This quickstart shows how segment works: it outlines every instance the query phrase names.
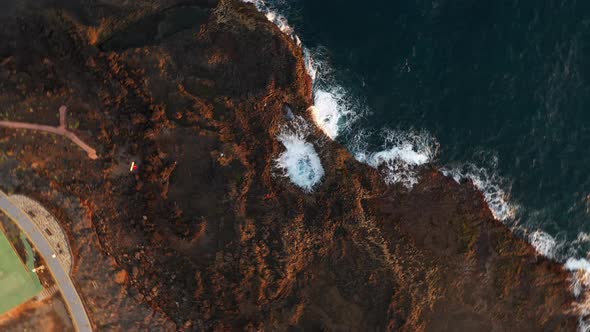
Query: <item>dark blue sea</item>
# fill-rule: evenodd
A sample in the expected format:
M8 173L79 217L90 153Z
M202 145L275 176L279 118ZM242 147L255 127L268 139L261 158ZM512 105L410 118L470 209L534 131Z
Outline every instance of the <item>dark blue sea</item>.
M385 165L388 171L384 175L388 182L403 184L410 190L415 181L414 169L424 164L433 164L458 181L472 180L484 194L495 216L535 245L541 253L563 262L570 258L585 258L590 248L590 49L590 1L543 1L539 0L483 1L479 0L439 1L377 1L365 2L346 0L270 0L265 2L269 18L280 24L285 32L295 34L310 57L310 73L315 76L316 112L328 135L348 146L358 159L376 167Z

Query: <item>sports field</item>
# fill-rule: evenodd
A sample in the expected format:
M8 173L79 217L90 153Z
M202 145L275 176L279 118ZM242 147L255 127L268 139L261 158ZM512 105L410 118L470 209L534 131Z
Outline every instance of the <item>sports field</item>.
M4 313L17 306L25 302L37 294L42 290L42 286L34 273L30 272L22 262L14 250L4 233L0 230L0 314Z

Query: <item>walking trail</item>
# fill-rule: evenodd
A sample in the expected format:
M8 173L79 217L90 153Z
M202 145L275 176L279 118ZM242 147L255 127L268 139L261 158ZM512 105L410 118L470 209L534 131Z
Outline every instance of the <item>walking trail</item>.
M84 150L87 154L90 159L94 160L98 158L97 154L95 149L94 149L84 142L71 131L68 128L66 117L67 113L67 107L62 105L59 109L60 117L60 124L58 127L54 127L45 125L41 125L29 123L8 121L0 121L0 127L3 127L17 129L23 129L32 130L43 131L67 137L74 143Z

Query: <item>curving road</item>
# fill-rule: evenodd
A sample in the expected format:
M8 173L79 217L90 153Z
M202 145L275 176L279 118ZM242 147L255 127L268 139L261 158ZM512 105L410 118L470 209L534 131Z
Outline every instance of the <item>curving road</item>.
M51 257L54 253L48 241L29 216L12 203L4 192L0 191L0 210L4 211L21 229L26 235L46 262L47 267L53 276L70 312L76 330L81 332L92 331L92 327L81 300L69 275L63 268L58 259Z

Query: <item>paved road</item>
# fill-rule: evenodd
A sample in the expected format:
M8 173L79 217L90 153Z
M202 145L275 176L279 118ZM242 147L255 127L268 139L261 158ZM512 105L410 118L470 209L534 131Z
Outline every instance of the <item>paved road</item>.
M48 241L27 214L22 211L10 201L4 192L0 191L0 209L13 219L27 236L46 262L47 267L53 276L65 300L77 331L83 332L92 331L91 325L81 300L69 275L63 268L58 259L51 257L54 253Z

